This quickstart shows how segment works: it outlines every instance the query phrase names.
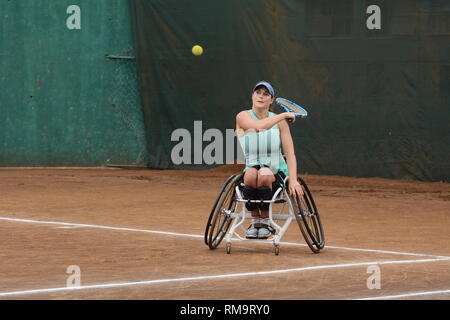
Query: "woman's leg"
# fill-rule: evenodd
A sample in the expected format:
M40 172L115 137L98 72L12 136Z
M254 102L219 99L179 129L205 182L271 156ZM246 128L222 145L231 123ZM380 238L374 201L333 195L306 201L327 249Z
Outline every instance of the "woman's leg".
M275 177L272 172L269 168L263 168L259 170L257 179L258 191L260 198L267 200L271 200L272 196L272 184L275 180ZM271 235L273 230L269 223L269 208L270 204L263 204L260 210L260 226L261 226L258 230L258 238L262 239L266 239Z
M265 189L260 187L265 187L270 189L271 192L272 190L272 183L275 182L275 178L276 179L274 175L270 169L265 167L266 168L262 168L258 171L257 180L257 187L262 189L259 190L263 190ZM269 214L269 210L268 209L266 210L261 210L261 212L260 216L262 219L267 218L268 218Z
M244 175L244 184L249 187L256 189L258 185L257 186L258 170L255 168L248 168ZM250 210L253 217L258 217L259 215L259 209L254 209L256 210Z
M257 184L258 170L255 168L248 168L244 175L244 197L247 199L257 199ZM251 204L247 203L246 207L251 213L253 220L246 232L246 237L250 239L254 239L258 238L259 229L255 226L259 223L259 209L255 203Z

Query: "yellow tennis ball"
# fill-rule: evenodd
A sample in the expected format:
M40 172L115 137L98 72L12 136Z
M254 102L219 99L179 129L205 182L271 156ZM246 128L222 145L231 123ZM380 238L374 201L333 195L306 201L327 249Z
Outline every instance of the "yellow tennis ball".
M196 45L192 47L192 52L195 56L199 56L202 55L203 51L203 48L201 46L197 45Z

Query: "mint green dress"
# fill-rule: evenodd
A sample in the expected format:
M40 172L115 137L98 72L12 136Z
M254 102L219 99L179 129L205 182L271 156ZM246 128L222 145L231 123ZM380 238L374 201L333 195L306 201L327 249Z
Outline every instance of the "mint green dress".
M245 135L239 138L240 144L244 153L246 166L244 170L245 171L249 168L256 166L264 167L263 166L269 167L274 175L280 171L283 172L288 177L288 171L287 164L283 156L281 149L281 140L280 131L278 125L276 125L267 130L258 132L248 130ZM254 120L259 120L253 111L254 110L247 110ZM268 117L272 117L276 114L269 112Z

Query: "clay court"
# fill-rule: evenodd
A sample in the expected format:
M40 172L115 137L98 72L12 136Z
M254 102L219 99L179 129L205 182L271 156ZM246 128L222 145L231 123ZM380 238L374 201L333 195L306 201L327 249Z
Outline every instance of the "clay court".
M202 237L213 201L225 179L240 168L226 166L206 171L145 170L108 168L32 168L24 169L4 168L0 170L2 199L0 206L1 266L0 299L284 299L450 299L450 184L366 178L302 175L313 194L325 228L326 247L316 255L306 246L297 224L293 222L282 241L279 256L274 255L273 246L266 243L234 241L231 254L226 254L224 241L216 250L209 250ZM381 289L368 289L369 266L377 265L381 272ZM68 266L79 266L81 286L75 289L67 286Z

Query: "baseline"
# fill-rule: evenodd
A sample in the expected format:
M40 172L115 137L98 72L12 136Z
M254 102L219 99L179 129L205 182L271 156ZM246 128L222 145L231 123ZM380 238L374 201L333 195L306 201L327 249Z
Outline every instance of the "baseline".
M139 232L163 235L185 237L203 239L204 235L199 235L162 231L141 229L122 227L117 227L97 225L62 222L48 221L14 218L4 217L0 217L0 221L5 221L23 223L29 223L51 225L58 225L68 227L77 227L101 229L109 230L133 232ZM450 259L448 256L441 256L426 254L412 253L392 251L373 249L351 248L335 246L328 246L327 244L326 248L329 249L346 250L364 252L379 253L397 255L402 255L422 257L429 257L437 259ZM282 245L301 246L306 246L306 244L287 242L281 242ZM233 239L234 240L240 240L238 239Z
M318 270L354 267L375 265L394 264L425 263L449 260L449 259L423 259L421 260L409 260L387 261L376 261L356 263L352 263L329 265L295 268L255 272L239 273L192 277L174 278L154 280L132 282L92 285L73 287L67 287L51 288L30 290L6 292L0 292L0 297L5 297L22 295L26 295L72 291L95 289L101 289L125 287L144 285L150 285L190 281L200 281L218 279L223 279L254 276L280 274L285 273L311 271Z

